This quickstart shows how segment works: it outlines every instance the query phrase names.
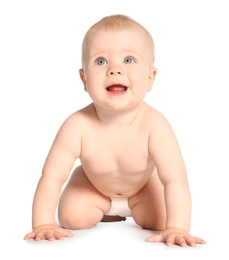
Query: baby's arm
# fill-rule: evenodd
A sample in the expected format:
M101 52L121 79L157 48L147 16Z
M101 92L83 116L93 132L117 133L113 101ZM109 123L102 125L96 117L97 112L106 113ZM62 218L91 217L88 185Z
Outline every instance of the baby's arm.
M75 161L75 159L79 157L81 148L81 135L76 123L75 115L71 115L64 123L59 130L48 155L43 168L42 175L39 181L35 194L33 204L33 212L32 223L33 231L26 235L24 239L33 239L38 240L45 239L49 240L58 239L62 239L66 236L72 236L71 232L56 226L55 221L55 215L63 184L65 183L68 178Z
M158 242L166 242L167 245L176 244L183 246L189 245L194 246L198 243L204 243L203 239L193 237L189 234L191 214L191 198L184 161L176 138L172 129L168 122L160 113L157 118L157 123L154 125L150 139L149 145L150 152L155 162L160 180L164 186L165 193L166 213L167 214L166 229L158 235L151 236L147 241Z

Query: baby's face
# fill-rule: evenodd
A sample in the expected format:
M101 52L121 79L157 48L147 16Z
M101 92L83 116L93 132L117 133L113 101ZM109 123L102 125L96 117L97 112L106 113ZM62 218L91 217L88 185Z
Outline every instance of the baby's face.
M147 92L151 90L152 85L156 71L153 65L152 58L152 50L147 42L146 38L142 31L134 29L127 29L123 30L99 30L93 33L87 41L87 49L81 73L81 77L84 83L85 89L89 94L96 105L103 109L116 110L129 109L141 103Z

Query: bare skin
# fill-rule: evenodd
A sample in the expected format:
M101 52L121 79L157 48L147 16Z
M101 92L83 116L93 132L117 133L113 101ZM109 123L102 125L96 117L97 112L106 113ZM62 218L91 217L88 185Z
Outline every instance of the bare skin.
M200 238L189 235L191 212L191 199L184 161L175 135L166 118L159 112L143 101L145 95L152 87L156 72L149 54L151 50L145 38L145 32L135 27L126 28L113 30L98 29L87 36L89 42L85 41L86 54L83 59L83 68L79 71L85 89L93 100L91 104L67 118L58 132L45 162L40 180L35 193L33 205L33 230L25 236L24 240L33 239L37 241L44 239L51 241L73 236L69 229L73 230L91 228L101 221L118 221L126 219L118 216L105 216L111 207L110 198L121 197L128 198L128 202L133 218L137 224L143 228L162 231L145 239L150 242L163 242L168 245L193 246L206 242ZM81 165L74 170L70 176L76 158L80 158ZM55 222L55 213L58 206L58 219L62 227L57 226ZM71 176L63 192L62 187Z
M149 140L153 130L160 131L159 120L165 120L163 116L143 102L141 110L135 120L130 126L118 128L114 131L113 127L107 126L103 128L97 116L92 104L81 111L74 114L68 119L62 127L59 134L70 138L68 129L76 129L78 125L77 121L84 122L83 127L83 131L84 135L89 137L86 142L82 142L80 159L83 165L75 169L66 187L61 196L59 204L59 220L61 224L65 229L52 225L42 225L37 227L24 238L39 240L44 239L51 240L73 236L67 229L78 229L91 228L101 221L115 221L124 220L124 218L116 216L112 217L104 215L110 209L110 197L128 197L132 215L137 224L145 228L155 230L164 230L166 226L166 209L164 197L164 187L161 182L155 169L155 164L148 150ZM193 246L197 243L203 243L202 239L194 238L186 234L185 230L180 229L177 236L168 234L165 239L160 235L154 235L146 241L159 242L165 242L169 245L174 243L184 246L188 245ZM51 150L44 169L44 174L42 178L47 175L46 171L53 163L51 158L54 151ZM144 126L150 113L155 119L153 125L146 130ZM63 167L61 162L56 163L56 172ZM60 137L58 135L54 143L62 147L64 143L58 143ZM188 238L178 241L176 236L181 237L184 233ZM124 145L125 149L117 147L128 141L131 145ZM100 152L93 151L96 147L100 147ZM186 178L183 183L187 185ZM178 153L181 156L178 148L176 147ZM179 155L173 154L175 158ZM103 159L103 163L98 163ZM59 187L63 186L60 182ZM90 159L93 154L93 160ZM94 140L99 143L92 142Z

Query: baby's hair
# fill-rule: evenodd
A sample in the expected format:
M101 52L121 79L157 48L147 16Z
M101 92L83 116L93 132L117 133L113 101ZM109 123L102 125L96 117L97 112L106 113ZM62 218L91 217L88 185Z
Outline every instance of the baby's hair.
M87 32L86 32L82 45L82 61L84 58L85 46L90 35L99 30L106 30L104 31L113 30L120 30L133 29L137 29L143 32L145 36L150 48L152 51L152 62L154 62L154 42L152 37L150 33L141 24L137 22L129 16L120 14L115 14L117 15L113 15L107 16L103 18L91 26Z
M141 27L143 27L133 19L130 17L125 15L117 14L118 15L113 15L107 16L103 18L93 26L91 28L95 26L96 28L96 25L98 29L106 29L110 30L111 29L118 30L120 29L133 27L137 25Z

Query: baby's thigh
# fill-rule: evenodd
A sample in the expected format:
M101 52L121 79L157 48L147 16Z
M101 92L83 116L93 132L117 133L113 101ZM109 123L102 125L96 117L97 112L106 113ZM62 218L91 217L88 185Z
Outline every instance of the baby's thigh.
M166 218L166 213L164 195L164 188L160 180L156 171L155 171L146 185L135 195L129 199L129 206L132 211L132 215L136 223L143 228L157 230L162 230L165 228Z
M110 199L99 192L90 182L86 176L81 166L79 166L74 170L70 179L62 193L59 204L58 210L58 214L59 220L62 226L73 229L89 228L95 225L100 222L103 217L104 213L108 211L110 207Z

